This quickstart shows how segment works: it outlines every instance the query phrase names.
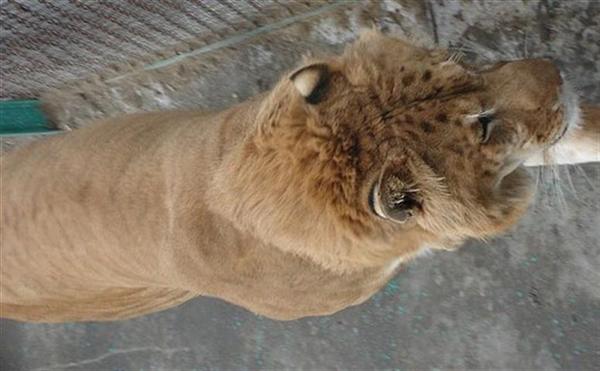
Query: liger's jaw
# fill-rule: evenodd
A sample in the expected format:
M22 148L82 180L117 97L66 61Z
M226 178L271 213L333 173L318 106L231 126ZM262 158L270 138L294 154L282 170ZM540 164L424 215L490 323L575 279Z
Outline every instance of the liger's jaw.
M573 140L578 130L580 130L582 125L582 115L580 105L579 98L571 84L565 79L563 74L561 74L562 80L561 90L559 96L559 101L554 109L557 110L562 109L563 115L562 126L548 146L534 152L525 160L524 166L537 166L559 164L566 164L593 161L598 161L598 149L589 151L576 144Z

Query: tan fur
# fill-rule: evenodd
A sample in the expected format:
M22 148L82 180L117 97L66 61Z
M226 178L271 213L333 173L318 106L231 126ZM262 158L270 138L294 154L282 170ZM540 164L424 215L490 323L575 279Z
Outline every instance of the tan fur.
M368 31L341 56L305 63L319 66L294 84L287 75L269 92L220 113L168 112L123 116L31 145L2 157L1 316L14 319L43 322L122 319L171 307L199 295L218 297L272 318L287 319L331 313L365 301L392 277L400 263L429 247L451 249L468 237L483 238L504 231L515 223L527 207L532 189L526 174L510 165L550 145L563 128L562 107L556 107L561 80L555 67L545 60L529 60L499 65L484 73L450 61L447 52L426 50ZM406 187L419 205L404 224L378 217L369 207L369 194L376 183L391 175L397 190ZM496 123L488 143L480 143L481 129L471 116L489 109L496 110ZM318 83L322 85L318 96L309 94Z

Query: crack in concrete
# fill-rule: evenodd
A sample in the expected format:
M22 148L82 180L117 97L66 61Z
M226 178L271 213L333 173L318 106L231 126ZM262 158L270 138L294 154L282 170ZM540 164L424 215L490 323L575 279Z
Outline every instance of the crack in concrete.
M171 348L164 349L157 346L146 346L144 347L138 347L123 349L110 350L105 353L95 357L73 362L44 366L33 369L32 371L39 371L50 370L65 369L74 367L87 365L99 362L116 355L120 355L139 352L144 352L151 351L166 354L169 358L174 354L180 352L186 352L191 350L187 347Z
M436 46L439 46L439 37L437 23L434 8L429 0L425 2L426 9L429 15L430 20L432 24L432 28L434 39Z

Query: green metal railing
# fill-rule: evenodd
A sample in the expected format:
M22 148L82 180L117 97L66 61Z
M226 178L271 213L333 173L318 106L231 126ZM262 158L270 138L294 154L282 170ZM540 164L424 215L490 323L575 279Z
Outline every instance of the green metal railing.
M0 101L0 136L8 136L34 134L51 134L60 131L51 127L41 108L38 100L7 100L5 101Z

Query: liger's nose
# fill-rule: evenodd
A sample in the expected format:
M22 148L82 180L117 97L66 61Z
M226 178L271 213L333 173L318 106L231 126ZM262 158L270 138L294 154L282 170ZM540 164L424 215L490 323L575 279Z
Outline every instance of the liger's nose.
M544 58L539 58L537 59L527 59L503 64L498 70L499 73L501 71L505 74L511 75L515 78L520 80L523 84L529 81L540 87L559 87L562 83L560 71L551 60Z
M531 75L536 77L539 81L539 83L545 86L558 86L562 85L562 79L560 71L556 65L549 59L545 58L539 58L537 59L529 59L521 61L514 63L520 63L523 65L519 67L529 71L530 71Z
M503 62L484 72L483 73L492 93L497 97L502 97L504 102L511 105L512 107L527 110L534 110L541 107L551 107L558 101L560 88L562 84L562 80L560 71L553 62L548 59L538 58L540 59L528 59L510 62Z

